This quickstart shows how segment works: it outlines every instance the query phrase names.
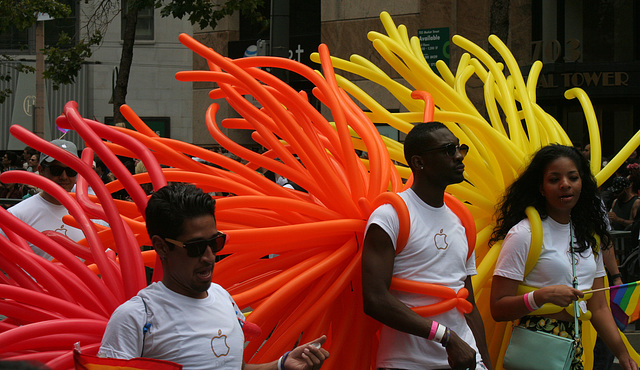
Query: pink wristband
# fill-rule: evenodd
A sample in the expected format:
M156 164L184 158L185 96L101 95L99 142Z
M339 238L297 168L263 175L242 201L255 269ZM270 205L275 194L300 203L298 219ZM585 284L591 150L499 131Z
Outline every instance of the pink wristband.
M432 325L430 333L427 339L429 340L433 340L435 337L437 330L439 326L439 325L436 321L432 321Z
M532 306L529 300L529 294L533 294L531 293L525 293L523 297L523 300L526 307L529 311L533 311L535 310Z

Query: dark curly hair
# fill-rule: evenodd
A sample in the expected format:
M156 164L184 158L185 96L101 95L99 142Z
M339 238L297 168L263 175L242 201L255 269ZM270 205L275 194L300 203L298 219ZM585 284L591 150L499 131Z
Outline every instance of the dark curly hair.
M497 222L490 239L490 245L504 238L512 227L526 217L525 210L529 205L535 207L543 220L548 216L545 199L540 191L547 166L553 161L562 157L570 158L577 167L582 183L582 189L578 201L570 213L577 243L575 251L581 252L590 248L597 254L598 252L596 234L600 239L601 250L608 248L611 240L605 219L605 211L597 192L597 184L590 171L588 160L575 148L557 144L553 144L542 148L534 155L529 165L519 177L508 187L502 200L497 206Z

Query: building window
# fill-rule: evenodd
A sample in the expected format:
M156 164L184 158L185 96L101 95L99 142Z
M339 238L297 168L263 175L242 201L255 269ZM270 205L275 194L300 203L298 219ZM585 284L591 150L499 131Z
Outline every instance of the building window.
M30 43L28 39L35 37L35 32L31 29L34 27L21 31L14 27L0 34L0 50L14 54L28 54L35 53L35 42ZM34 47L32 52L29 47Z
M57 45L63 47L70 47L77 43L78 27L78 2L73 0L59 0L59 2L64 3L71 8L71 14L66 18L49 20L44 22L45 36L45 46L52 46L56 45L62 32L66 33L71 39L71 45ZM22 31L13 27L0 34L0 52L7 54L22 55L32 55L36 53L35 46L35 24L31 27Z
M532 7L533 27L532 60L541 60L545 63L571 63L575 62L588 63L617 62L630 62L638 59L638 40L639 32L636 24L640 11L640 7L630 0L622 1L608 1L602 0L585 3L581 0L551 0L539 2L533 2Z
M69 0L64 1L71 7L71 12L69 17L61 19L55 19L45 22L45 45L50 46L56 45L58 42L60 34L64 32L71 38L70 44L64 45L57 45L60 47L72 47L77 43L78 39L79 29L78 10L77 12L78 5L78 1Z
M136 40L154 40L154 6L149 6L138 10L138 14L136 26ZM126 13L128 8L127 6L127 2L123 0L122 2L121 31L121 39L124 39L125 19Z

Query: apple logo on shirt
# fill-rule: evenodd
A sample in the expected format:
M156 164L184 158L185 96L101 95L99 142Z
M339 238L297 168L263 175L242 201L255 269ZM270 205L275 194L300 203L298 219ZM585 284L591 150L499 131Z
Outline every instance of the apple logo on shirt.
M227 356L229 354L230 348L227 344L227 336L222 334L221 328L218 331L218 336L213 337L211 341L211 346L213 354L217 357Z
M66 229L64 224L63 223L60 227L60 228L55 229L54 231L62 234L66 236L67 236L67 229Z
M434 237L434 242L437 249L441 250L445 250L448 248L448 244L446 240L447 236L444 232L443 234L443 229L440 229L440 232L435 234Z

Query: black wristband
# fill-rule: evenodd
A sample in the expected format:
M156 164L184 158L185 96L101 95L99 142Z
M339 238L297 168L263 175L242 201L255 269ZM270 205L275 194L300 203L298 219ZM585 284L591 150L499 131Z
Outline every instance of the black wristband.
M621 274L619 273L615 274L610 276L610 280L614 280L618 278L622 279L621 278Z

